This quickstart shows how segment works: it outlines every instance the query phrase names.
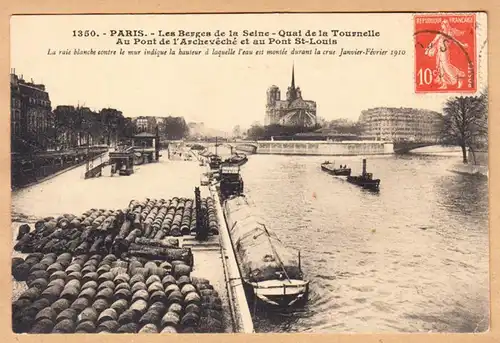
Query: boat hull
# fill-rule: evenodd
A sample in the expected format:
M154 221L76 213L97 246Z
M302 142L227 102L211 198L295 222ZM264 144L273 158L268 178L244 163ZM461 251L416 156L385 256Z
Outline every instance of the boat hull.
M327 165L322 165L321 167L323 171L324 171L332 175L339 176L350 176L351 174L351 169L349 168L335 169Z
M245 156L233 156L225 161L225 162L230 164L233 165L241 166L245 164L248 160L249 159Z
M293 308L302 307L307 303L309 291L309 282L301 280L282 281L276 280L269 280L255 283L244 281L243 283L248 302L262 307L283 308Z
M378 179L366 179L362 177L356 176L349 176L347 179L348 182L363 188L364 189L375 191L378 191L380 186L380 180Z

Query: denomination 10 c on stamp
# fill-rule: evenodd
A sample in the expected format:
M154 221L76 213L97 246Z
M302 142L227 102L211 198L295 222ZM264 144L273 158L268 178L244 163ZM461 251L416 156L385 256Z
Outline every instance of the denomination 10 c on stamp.
M464 93L475 92L477 88L476 45L476 19L474 14L439 13L441 14L420 14L414 16L415 77L415 93L432 93L443 92Z

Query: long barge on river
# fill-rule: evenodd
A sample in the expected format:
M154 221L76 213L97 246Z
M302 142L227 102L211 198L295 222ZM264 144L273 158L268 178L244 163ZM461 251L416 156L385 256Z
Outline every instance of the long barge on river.
M295 252L285 246L274 232L266 225L264 220L255 212L255 207L250 205L246 197L240 194L224 200L223 209L225 218L228 228L246 295L250 303L259 304L282 308L297 306L302 306L307 302L309 289L309 281L304 279L304 275L301 266L300 252Z

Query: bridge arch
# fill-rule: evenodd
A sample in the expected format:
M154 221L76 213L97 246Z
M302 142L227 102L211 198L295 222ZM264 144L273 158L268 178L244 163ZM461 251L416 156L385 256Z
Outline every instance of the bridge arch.
M437 142L394 142L393 145L393 150L395 154L404 154L408 153L413 150L426 147L433 146L441 146L441 143Z
M258 148L257 144L251 143L239 143L234 145L235 150L249 153L253 154L257 152L257 148Z

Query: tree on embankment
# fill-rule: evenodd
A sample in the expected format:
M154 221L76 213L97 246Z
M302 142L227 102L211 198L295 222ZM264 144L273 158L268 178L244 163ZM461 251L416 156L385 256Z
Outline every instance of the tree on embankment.
M444 122L442 136L443 142L460 146L462 151L463 163L468 163L467 150L468 148L473 154L476 149L483 147L487 143L488 125L488 99L487 90L478 96L467 96L453 97L447 100L443 109L444 115Z

